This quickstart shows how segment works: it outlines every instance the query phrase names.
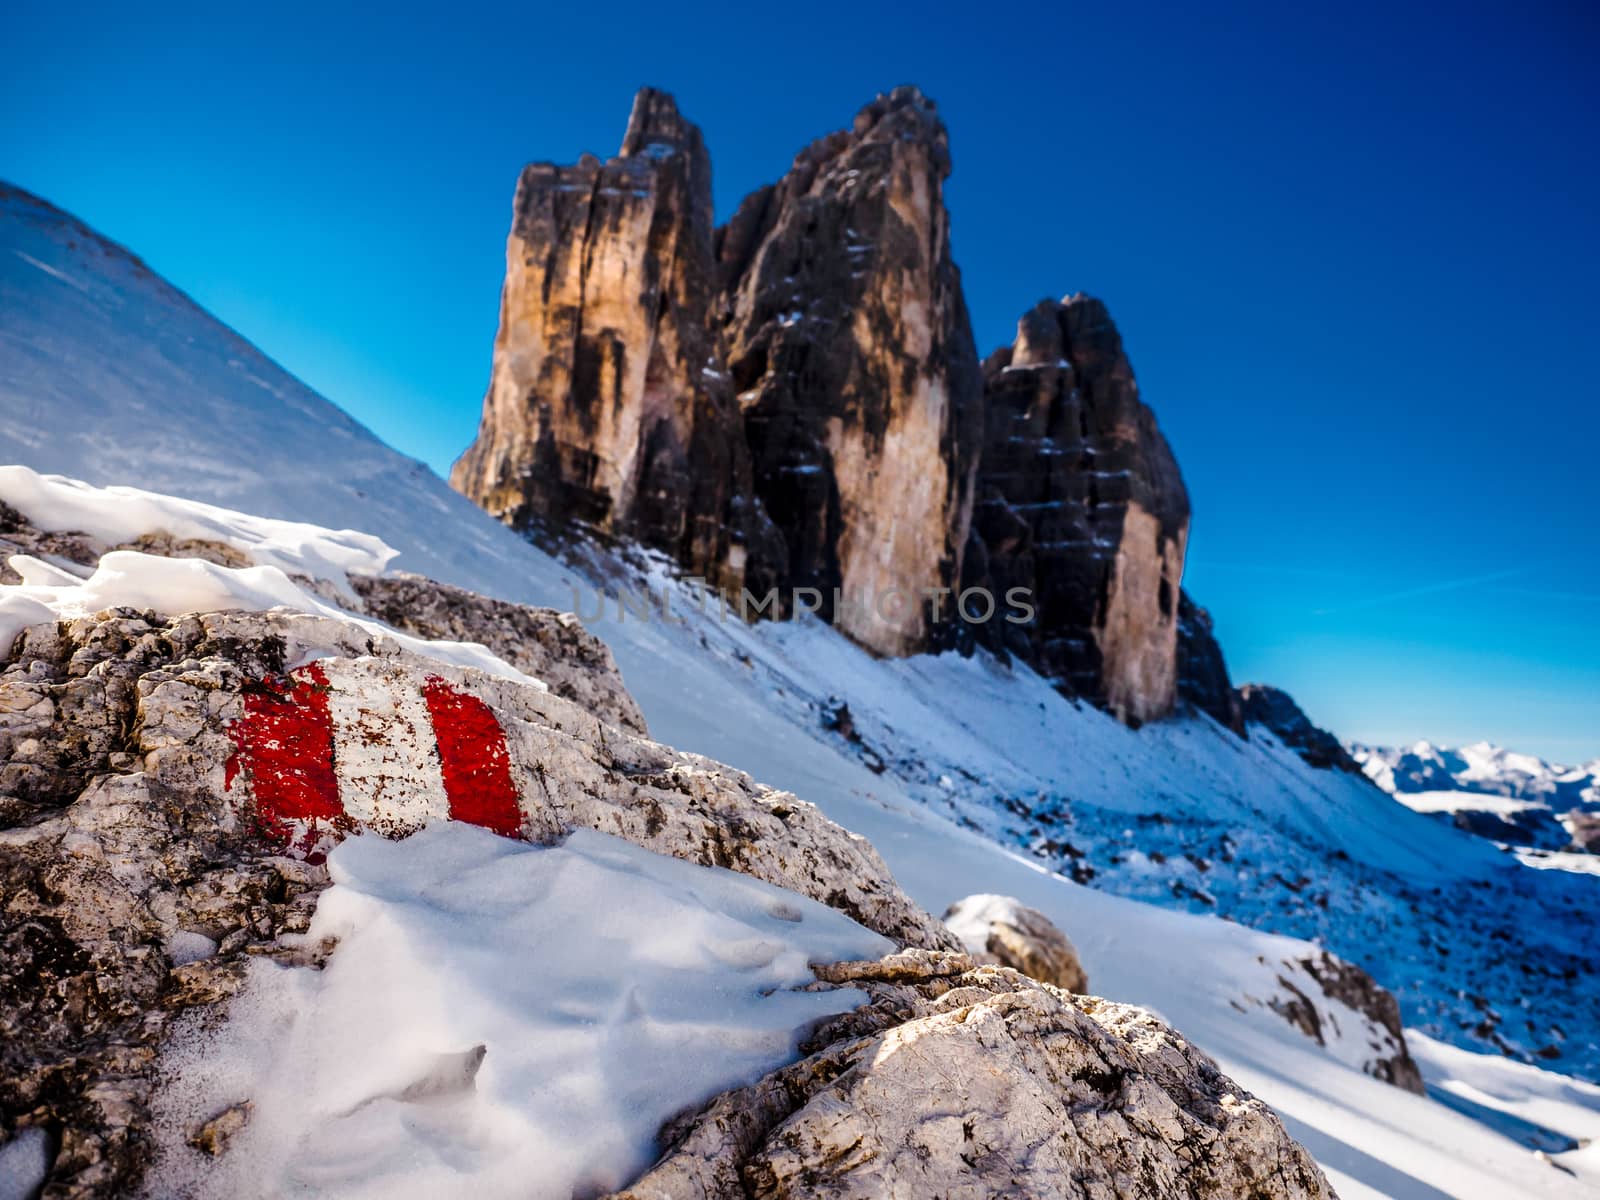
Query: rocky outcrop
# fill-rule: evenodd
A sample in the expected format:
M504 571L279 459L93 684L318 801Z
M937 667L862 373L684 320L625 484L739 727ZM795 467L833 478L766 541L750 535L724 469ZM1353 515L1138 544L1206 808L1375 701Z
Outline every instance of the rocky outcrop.
M1063 932L1042 913L1010 897L982 894L964 898L948 908L942 920L959 939L975 962L1010 967L1038 981L1048 983L1072 993L1088 992L1088 979L1075 947Z
M1318 768L1331 768L1361 775L1361 768L1334 735L1314 725L1289 694L1277 688L1259 684L1247 684L1238 689L1245 722L1263 726L1311 766Z
M782 180L747 197L717 237L721 329L752 455L756 490L787 541L786 585L820 590L824 611L841 630L878 653L896 655L924 649L936 621L921 589L956 587L969 524L981 429L981 379L958 271L952 259L943 185L951 167L946 131L931 100L906 86L878 98L859 112L851 129L823 137L802 151Z
M779 586L778 613L811 606L865 646L887 655L922 650L955 601L924 590L956 587L968 529L980 431L981 381L941 194L950 163L945 130L930 100L903 87L863 108L852 127L802 150L785 178L749 197L712 243L709 161L699 135L662 92L641 91L618 158L527 167L518 186L491 382L478 438L451 472L454 486L515 527L558 533L573 526L655 545L722 588Z
M987 582L991 589L1029 588L1037 611L1034 621L1009 635L1012 646L1064 691L1091 699L1132 724L1170 713L1178 694L1177 656L1179 591L1190 515L1188 497L1175 461L1148 408L1143 403L1119 334L1101 301L1074 295L1060 302L1042 301L1019 320L1016 340L984 362L985 431L973 531L983 548L966 574L971 583Z
M1561 818L1564 825L1571 837L1571 846L1573 850L1596 854L1600 854L1600 813L1573 810Z
M721 587L778 588L773 614L812 609L871 651L890 656L974 641L1025 658L1067 694L1086 698L1133 725L1171 712L1180 695L1241 730L1219 651L1197 617L1180 652L1180 585L1189 520L1188 495L1103 303L1083 296L1039 303L1020 320L1016 341L978 365L942 194L951 166L947 133L931 99L902 86L863 107L851 127L806 146L781 180L748 196L725 226L710 234L709 161L699 135L661 92L641 91L618 158L527 167L518 188L492 378L478 439L452 471L452 484L515 527L557 534L573 526L655 545Z
M1324 952L1319 955L1281 962L1275 980L1282 992L1267 1001L1270 1007L1312 1040L1376 1078L1421 1096L1426 1094L1420 1071L1407 1049L1398 1001L1365 971L1354 964Z
M1230 678L1221 647L1214 636L1211 616L1207 610L1196 605L1186 591L1179 590L1177 657L1177 690L1181 701L1206 714L1241 737L1247 737L1242 701Z
M1545 850L1583 850L1575 833L1570 832L1573 817L1581 818L1586 814L1574 813L1565 818L1558 818L1547 809L1531 807L1509 812L1486 811L1472 808L1470 802L1453 811L1434 814L1437 818L1447 820L1460 830L1495 842L1534 847Z
M534 163L523 170L516 191L491 378L477 439L451 471L451 484L515 528L561 532L573 526L661 548L693 572L727 588L765 578L761 562L776 562L782 553L750 489L749 463L733 394L708 316L715 280L710 162L698 129L682 117L670 95L646 88L637 95L619 154L604 163L587 154L574 166Z
M1144 1010L1064 993L1007 969L978 966L965 956L909 952L882 960L817 968L822 980L865 989L871 1004L823 1025L803 1048L808 1056L667 1126L661 1140L670 1147L656 1166L614 1200L715 1200L837 1197L1144 1196L1332 1197L1331 1188L1307 1152L1290 1138L1270 1110L1223 1075L1213 1062Z
M251 956L317 953L278 940L303 930L327 876L320 859L331 843L359 829L399 837L434 820L465 820L529 840L552 841L574 828L594 828L690 861L739 870L822 901L904 944L954 949L955 938L899 891L873 848L792 796L762 787L741 772L649 742L548 691L425 659L348 622L288 613L223 612L178 617L115 609L97 617L27 627L0 668L0 1132L45 1129L52 1142L51 1196L126 1195L146 1163L156 1053L175 1014L232 995Z

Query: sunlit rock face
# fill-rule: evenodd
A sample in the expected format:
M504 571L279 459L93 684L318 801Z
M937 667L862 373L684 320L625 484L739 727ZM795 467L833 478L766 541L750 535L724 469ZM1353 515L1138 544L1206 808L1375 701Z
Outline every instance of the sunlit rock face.
M830 607L835 587L849 600L956 585L968 531L981 426L981 377L957 268L952 259L942 185L951 167L945 128L931 101L909 86L879 97L860 111L851 129L823 137L802 151L782 180L747 197L717 239L722 294L719 318L753 459L756 490L787 541L787 584L821 589L827 612L842 631L874 651L895 656L925 648L934 624L929 604L916 601Z
M782 554L750 490L749 462L730 385L707 316L714 280L710 162L698 129L680 115L670 95L648 88L637 95L619 155L603 163L588 154L575 165L531 164L517 185L490 384L478 437L452 470L452 485L516 528L539 525L553 533L579 527L657 547L721 586L736 587Z
M1179 469L1139 393L1118 333L1101 302L1080 296L1040 303L1020 320L1016 341L978 364L942 193L951 165L947 133L933 103L913 87L878 96L844 129L807 145L781 180L746 197L725 227L712 231L709 159L699 134L663 92L641 91L617 158L527 167L518 187L492 377L479 436L451 474L454 485L514 527L558 536L576 529L645 543L722 588L778 589L776 616L810 606L867 649L891 657L973 640L1020 655L1071 695L1084 697L1134 724L1170 713L1178 693L1179 588L1190 512ZM958 592L987 587L963 612L992 618L975 626L954 622ZM1013 588L1034 618L1014 625Z
M1187 493L1172 453L1140 395L1120 337L1102 302L1074 295L1060 302L1042 301L1019 320L1016 342L993 353L985 363L985 434L965 583L995 589L1030 588L1036 613L1031 624L980 626L980 635L1035 664L1064 691L1089 698L1134 724L1170 713L1176 700L1179 591L1190 513Z

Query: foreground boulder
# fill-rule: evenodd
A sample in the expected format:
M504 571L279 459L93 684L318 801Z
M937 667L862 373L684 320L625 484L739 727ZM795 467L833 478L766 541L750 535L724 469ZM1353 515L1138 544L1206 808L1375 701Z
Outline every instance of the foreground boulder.
M1063 932L1042 913L1010 897L980 894L956 902L944 915L944 922L961 940L970 956L978 963L1008 966L1034 979L1074 993L1088 992L1088 979L1075 947Z
M871 1003L822 1026L806 1045L807 1057L670 1124L662 1138L671 1147L652 1169L613 1200L774 1200L803 1197L986 1197L1237 1196L1273 1200L1334 1194L1310 1155L1289 1137L1272 1111L1224 1076L1208 1058L1144 1010L1068 994L1007 969L975 965L966 955L908 952L878 961L818 967L819 979L864 989Z
M302 574L292 577L299 586L347 610L376 618L392 628L430 640L479 642L515 668L542 681L559 696L577 703L603 720L642 735L648 732L643 714L626 687L608 646L585 629L574 614L496 600L413 573L394 571L379 575L353 574L347 577L348 591ZM111 545L79 530L45 532L10 505L0 500L0 584L19 583L20 577L8 560L13 553L26 554L69 569L75 563L87 577L107 551L128 550L170 558L195 558L232 569L253 565L248 557L226 542L194 538L180 539L159 528L122 544Z
M145 1167L157 1052L171 1020L184 1010L221 1001L236 992L252 955L304 956L279 938L304 931L327 876L320 859L334 841L361 830L401 836L434 820L465 820L530 840L555 841L571 828L593 828L689 861L739 870L822 901L902 944L955 948L955 938L898 890L875 850L793 796L762 787L741 772L649 742L539 687L443 665L346 622L289 613L222 612L178 617L116 609L94 617L27 628L0 669L0 1132L50 1140L50 1197L125 1195Z

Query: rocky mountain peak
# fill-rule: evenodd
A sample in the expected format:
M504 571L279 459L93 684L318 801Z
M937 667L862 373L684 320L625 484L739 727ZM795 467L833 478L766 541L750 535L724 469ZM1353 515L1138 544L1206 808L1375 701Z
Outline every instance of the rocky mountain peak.
M710 164L700 133L666 92L646 88L637 95L618 157L603 163L587 154L572 166L538 163L524 168L517 188L490 384L477 439L452 469L451 484L515 528L561 536L571 529L630 539L667 551L692 572L737 589L754 563L776 558L769 526L749 491L749 458L707 310L714 282Z
M1149 409L1142 402L1118 331L1102 301L1076 294L1059 301L1041 301L1019 318L1016 340L984 363L985 430L966 584L1003 593L1019 587L1031 591L1038 614L1029 625L985 628L982 635L1035 664L1064 691L1087 696L1134 724L1167 714L1178 700L1179 591L1189 522L1188 496L1175 460Z
M652 544L720 586L778 587L778 616L805 604L871 651L892 656L974 639L1027 659L1068 693L1090 698L1133 724L1167 714L1179 698L1179 593L1190 506L1178 467L1139 391L1119 333L1103 302L1081 294L1040 302L1021 316L1015 341L980 366L951 243L942 185L952 169L947 132L932 99L905 85L874 97L849 125L804 147L782 179L747 196L724 227L711 230L710 161L699 132L664 91L638 92L618 159L528 167L519 189L490 391L478 440L452 473L455 486L516 527L557 535L571 526ZM1025 626L995 620L962 634L950 595L985 587L997 604L1013 587L1030 591L1037 615ZM1182 661L1215 667L1221 656L1199 647ZM1215 693L1234 701L1224 673Z
M950 168L947 131L938 113L936 103L914 85L900 85L885 94L880 94L857 113L852 128L856 137L868 142L914 141L933 147L940 153L946 175Z
M1060 367L1069 365L1066 361L1066 340L1061 318L1062 304L1044 298L1019 318L1014 343L995 352L999 356L995 361L1000 368Z
M648 147L657 146L675 149L693 149L703 153L703 140L698 127L683 117L673 96L664 90L646 86L636 93L619 155L627 157L647 152Z
M700 129L682 115L673 96L659 89L644 87L637 92L618 154L622 160L642 160L651 164L656 174L672 173L697 214L711 212L711 162ZM694 231L709 238L712 224L708 220L694 222Z
M981 378L958 272L952 259L942 185L950 166L944 131L930 103L913 89L899 89L865 107L850 130L811 143L780 182L748 197L718 236L721 336L738 392L757 491L786 540L788 585L820 590L825 614L854 639L879 653L898 655L925 648L937 624L918 593L956 585L968 527L981 417ZM913 598L888 615L876 601L897 592Z

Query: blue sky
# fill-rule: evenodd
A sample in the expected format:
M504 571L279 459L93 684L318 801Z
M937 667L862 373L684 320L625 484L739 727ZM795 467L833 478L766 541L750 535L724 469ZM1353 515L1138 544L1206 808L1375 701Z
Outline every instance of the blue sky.
M488 369L512 187L523 162L615 151L637 85L669 88L711 145L719 217L881 89L914 81L937 100L951 130L953 237L982 351L1010 338L1016 316L1042 296L1085 290L1106 298L1124 333L1143 390L1178 453L1196 508L1187 586L1213 612L1235 676L1285 685L1316 719L1348 737L1500 741L1568 761L1600 756L1600 538L1596 538L1600 299L1600 10L1591 4L1410 6L1056 5L977 11L894 5L384 7L381 18L319 6L45 6L29 1L8 11L6 76L0 80L0 175L42 194L143 255L153 267L393 444L443 470L472 437Z

